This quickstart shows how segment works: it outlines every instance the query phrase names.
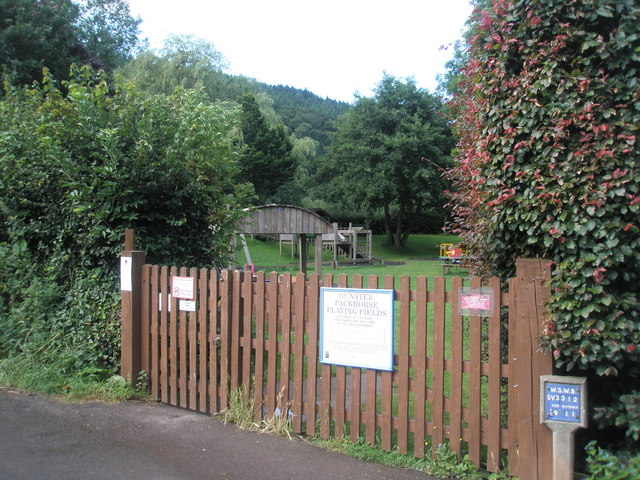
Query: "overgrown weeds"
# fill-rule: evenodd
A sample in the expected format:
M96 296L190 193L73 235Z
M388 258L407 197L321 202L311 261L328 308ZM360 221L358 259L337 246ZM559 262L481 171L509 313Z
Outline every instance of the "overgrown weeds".
M0 384L26 391L48 394L62 395L62 398L75 401L86 400L96 400L108 402L115 402L134 399L140 400L148 398L144 372L135 387L119 375L114 375L112 370L95 366L87 366L77 369L77 351L67 349L60 351L53 347L55 342L49 341L32 350L16 353L0 360Z
M241 429L264 433L274 434L292 439L292 415L289 402L283 404L284 394L284 387L280 392L277 399L277 405L273 415L265 418L261 415L259 420L255 420L255 415L256 407L254 397L251 390L245 386L242 386L230 393L229 405L225 411L220 414L224 423L232 423ZM258 406L261 410L262 405Z

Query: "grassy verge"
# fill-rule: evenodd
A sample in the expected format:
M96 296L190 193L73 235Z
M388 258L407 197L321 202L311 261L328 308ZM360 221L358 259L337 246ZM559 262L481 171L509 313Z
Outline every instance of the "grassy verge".
M387 452L371 446L362 439L353 444L349 438L327 440L318 438L314 438L311 442L322 448L352 456L361 460L399 468L405 468L420 471L442 479L487 480L506 480L512 477L502 473L490 473L479 470L466 456L458 460L455 453L451 451L445 446L439 446L432 457L418 458L410 454L402 454L397 451Z
M44 350L17 354L0 360L0 385L17 389L23 391L57 395L66 400L77 401L94 400L108 402L117 402L127 400L142 400L150 398L146 392L146 386L143 376L135 388L122 377L107 370L92 366L77 367L73 351L52 352Z
M445 480L451 479L478 480L505 480L512 478L502 473L490 473L479 470L466 456L460 459L445 446L439 446L434 455L417 458L410 454L402 454L397 451L386 452L379 448L368 445L362 437L357 443L352 443L349 438L333 439L323 439L317 436L313 437L301 437L293 432L291 419L288 414L288 406L281 407L282 394L280 396L276 414L269 418L256 421L254 417L255 407L252 393L242 387L231 393L229 407L218 417L226 423L231 423L242 429L264 433L269 433L292 438L296 437L309 442L320 448L351 456L367 462L376 463L398 468L410 469L426 473Z

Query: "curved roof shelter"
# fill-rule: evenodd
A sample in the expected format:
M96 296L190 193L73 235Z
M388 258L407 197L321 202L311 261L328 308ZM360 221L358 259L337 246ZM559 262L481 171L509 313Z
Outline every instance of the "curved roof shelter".
M306 274L307 268L306 235L315 235L315 271L321 274L322 266L322 234L337 234L337 224L333 224L316 213L297 206L273 204L258 207L254 210L250 211L247 216L238 222L236 232L240 234L274 235L289 234L300 235L300 271Z
M245 234L301 234L310 235L331 234L337 232L337 225L331 223L319 215L313 212L297 206L274 204L257 207L255 210L250 212L248 216L238 222L237 232Z

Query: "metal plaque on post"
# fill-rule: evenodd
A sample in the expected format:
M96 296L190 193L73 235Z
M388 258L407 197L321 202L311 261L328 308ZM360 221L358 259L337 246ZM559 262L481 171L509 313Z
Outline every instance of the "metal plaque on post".
M587 427L586 378L582 377L559 376L555 375L541 375L540 380L540 422L545 424L553 431L553 480L573 480L574 448L574 432L579 428Z

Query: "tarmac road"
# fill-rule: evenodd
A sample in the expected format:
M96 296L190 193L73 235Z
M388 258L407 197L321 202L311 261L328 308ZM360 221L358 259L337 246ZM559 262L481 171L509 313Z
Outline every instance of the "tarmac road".
M232 425L226 425L208 416L176 408L151 403L129 402L110 404L96 402L84 403L66 403L51 397L19 393L0 387L0 480L44 480L48 479L81 480L184 480L251 480L256 479L285 480L290 479L313 480L351 479L356 480L437 480L422 473L363 462L347 456L322 450L306 442L240 430Z

